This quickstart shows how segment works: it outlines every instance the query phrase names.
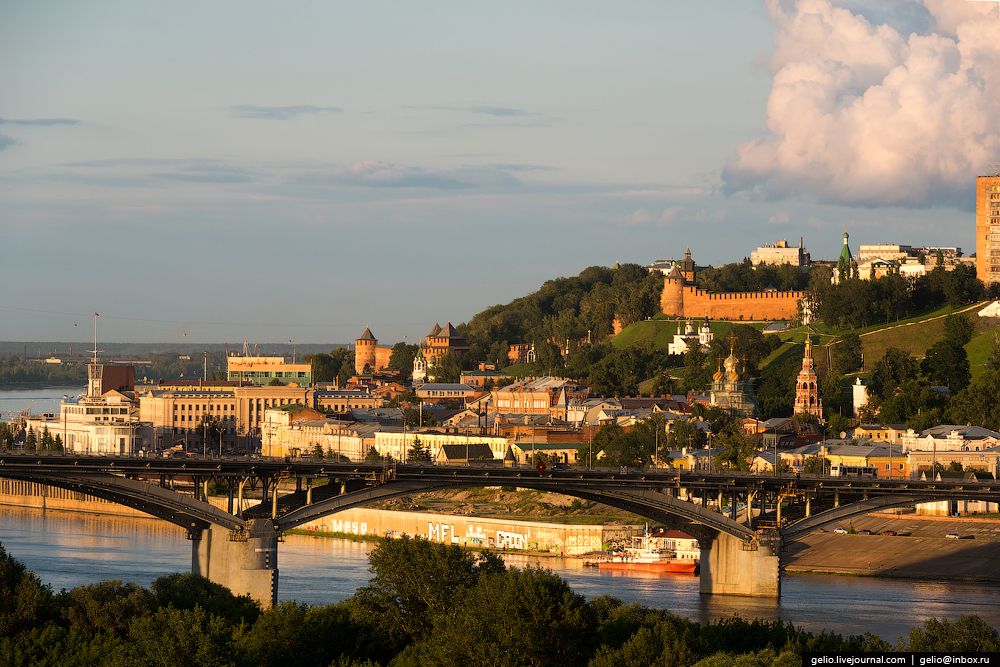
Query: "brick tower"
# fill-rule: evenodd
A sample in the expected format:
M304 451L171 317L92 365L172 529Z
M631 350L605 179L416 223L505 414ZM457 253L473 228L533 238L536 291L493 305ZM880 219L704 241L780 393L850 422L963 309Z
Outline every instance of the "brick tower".
M355 341L355 368L356 374L362 374L366 365L376 370L376 349L379 343L367 326L365 331L361 337Z
M801 370L796 381L795 414L806 413L816 415L821 421L823 416L821 400L819 396L819 385L812 353L811 341L807 337L805 351Z

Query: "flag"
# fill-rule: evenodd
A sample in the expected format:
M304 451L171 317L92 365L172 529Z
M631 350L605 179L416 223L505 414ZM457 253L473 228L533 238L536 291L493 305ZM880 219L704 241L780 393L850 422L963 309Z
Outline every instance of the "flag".
M95 313L95 317L99 317L99 315L96 311Z

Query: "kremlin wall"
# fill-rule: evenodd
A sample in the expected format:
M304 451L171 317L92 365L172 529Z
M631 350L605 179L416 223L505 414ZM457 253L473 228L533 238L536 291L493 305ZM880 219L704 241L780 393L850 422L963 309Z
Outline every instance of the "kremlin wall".
M660 301L660 309L663 314L674 317L742 320L794 320L797 316L799 301L807 295L804 291L772 291L721 293L710 292L698 289L695 280L695 264L691 257L690 249L686 249L684 260L674 266L666 275Z

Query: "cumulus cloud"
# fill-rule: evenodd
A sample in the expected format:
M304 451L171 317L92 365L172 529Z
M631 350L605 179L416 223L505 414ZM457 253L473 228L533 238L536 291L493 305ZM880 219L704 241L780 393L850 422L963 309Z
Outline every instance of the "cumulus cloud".
M4 135L0 134L0 151L1 151L11 146L16 144L17 142L14 138Z
M767 200L804 196L826 203L867 206L901 205L911 207L943 205L970 206L974 179L988 163L1000 161L1000 37L997 7L990 3L949 0L891 0L885 3L855 3L850 0L765 0L769 15L776 25L775 50L770 62L773 84L767 107L770 136L741 144L723 171L725 193L745 192Z
M775 215L771 216L769 220L769 224L782 225L789 224L790 220L789 214L785 211L778 211Z
M337 107L320 107L308 105L269 107L245 104L231 107L231 109L237 117L242 118L274 120L289 120L304 115L315 115L323 113L337 113L343 110Z
M20 125L36 125L40 126L59 125L73 125L81 122L75 119L61 118L20 119L6 119L0 118L0 124L6 123Z
M466 167L449 170L443 170L430 167L408 166L369 160L348 165L300 173L292 178L296 181L309 185L342 187L346 186L388 188L423 188L451 190L500 185L513 185L519 182L504 170L485 167Z

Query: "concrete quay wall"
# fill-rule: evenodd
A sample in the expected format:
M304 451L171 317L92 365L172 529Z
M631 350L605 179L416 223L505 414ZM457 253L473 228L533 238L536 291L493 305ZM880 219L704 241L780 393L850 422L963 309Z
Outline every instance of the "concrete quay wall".
M540 551L563 555L580 555L602 548L606 542L639 534L642 528L635 526L572 525L435 514L357 508L343 511L300 526L301 530L385 537L418 536L441 543L492 548Z

